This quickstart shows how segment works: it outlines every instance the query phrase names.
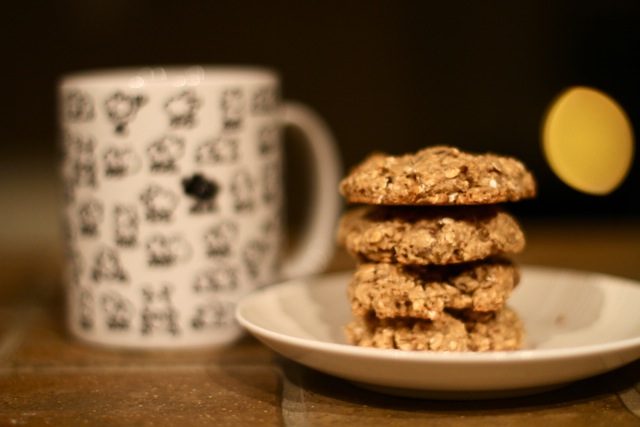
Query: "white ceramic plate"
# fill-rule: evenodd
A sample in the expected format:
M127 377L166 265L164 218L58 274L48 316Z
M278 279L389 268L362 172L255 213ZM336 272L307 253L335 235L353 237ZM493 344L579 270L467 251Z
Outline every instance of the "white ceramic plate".
M347 344L341 328L351 317L346 291L351 271L290 281L258 290L244 298L237 307L236 318L248 331L278 353L303 365L350 381L362 387L390 394L413 397L452 399L498 398L536 393L612 370L640 358L640 283L612 276L576 271L527 266L523 266L521 283L508 302L520 315L525 323L527 342L524 349L513 352L464 353L431 353L361 348Z

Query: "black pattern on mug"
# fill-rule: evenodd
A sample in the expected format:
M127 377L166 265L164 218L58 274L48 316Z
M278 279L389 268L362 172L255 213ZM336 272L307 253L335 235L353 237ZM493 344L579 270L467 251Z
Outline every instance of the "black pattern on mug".
M183 138L175 135L166 135L149 145L147 152L149 159L150 172L163 173L170 173L178 171L178 160L184 155L185 149L185 142Z
M140 159L137 158L137 154L129 147L125 147L111 146L106 149L103 156L104 170L105 176L109 178L121 178L129 175L135 172L139 166Z
M95 143L91 137L76 137L73 141L73 174L72 183L77 187L81 187L85 186L90 187L97 187L97 162L95 154Z
M193 127L196 123L196 116L202 102L196 95L195 91L191 90L186 90L171 98L165 103L164 107L169 117L170 126L175 128L184 127Z
M250 277L255 278L259 276L260 272L268 251L268 246L264 241L258 240L251 240L246 243L242 250L242 255L246 270Z
M264 236L268 238L272 235L278 235L282 232L281 228L282 224L280 219L282 214L279 212L274 212L269 215L262 223L260 229Z
M105 247L99 250L95 258L91 273L91 276L95 283L110 282L128 282L128 275L122 266L119 254L115 249L109 247Z
M135 206L131 205L117 204L114 208L114 238L115 242L118 247L129 248L137 246L139 235L139 220L137 210Z
M197 330L208 329L219 329L233 325L235 321L234 316L235 305L233 302L220 300L215 300L210 302L197 306L191 323L193 328Z
M182 179L183 192L193 200L193 204L190 209L190 212L195 213L205 213L215 211L215 199L219 191L219 186L216 181L206 178L201 174L195 174L190 177Z
M269 156L277 153L279 144L280 132L277 126L273 125L265 125L259 129L258 134L258 151L261 156Z
M79 90L69 90L64 92L62 103L62 113L65 119L74 122L86 122L92 120L94 117L94 102L90 95L83 91Z
M141 331L143 335L148 335L154 333L166 333L177 336L180 332L178 321L178 312L173 304L172 295L172 286L169 284L163 284L158 287L153 287L148 285L142 288L143 303L141 313Z
M273 112L277 107L279 98L279 94L275 86L269 85L270 86L265 86L259 89L254 93L252 105L252 113L256 115L269 114Z
M104 216L104 211L102 203L95 199L88 199L79 203L78 208L78 222L80 234L87 237L96 237L99 233L99 228Z
M169 236L159 233L155 233L146 240L147 264L151 267L169 267L175 264L179 261L185 261L189 259L191 254L191 250L188 242L180 236Z
M93 293L89 290L83 287L79 289L77 296L78 300L78 319L80 328L86 330L90 330L94 327L95 319L95 303Z
M148 221L153 222L170 222L172 219L173 213L177 206L179 199L172 191L164 188L156 184L150 184L143 192L140 197L145 209L145 216Z
M240 170L233 176L231 184L231 192L233 200L234 208L236 212L252 212L255 204L255 191L253 178L250 173L244 170Z
M222 96L222 102L221 102L223 117L223 127L227 130L233 130L241 128L243 123L244 118L245 102L243 92L240 88L232 88L223 91Z
M211 268L196 275L193 286L194 292L199 293L209 293L232 292L238 289L238 273L237 268L224 262L221 262Z
M262 170L262 178L261 182L262 188L262 199L267 204L273 203L281 198L282 187L281 184L281 164L274 162L270 162L263 165Z
M206 253L208 257L223 257L231 255L233 250L233 245L238 233L238 228L236 223L230 220L222 220L222 221L212 226L204 233L205 247Z
M109 330L125 331L130 329L134 313L133 305L129 300L119 293L115 291L110 291L103 294L101 298L101 305L106 326Z
M224 135L223 136L212 138L202 143L197 147L196 154L196 162L199 164L232 164L239 160L239 154L238 139L235 137Z
M105 102L105 106L108 118L112 123L115 126L114 131L116 135L126 135L128 132L128 126L135 118L139 110L147 101L147 97L140 94L127 94L121 91L117 91L108 98Z

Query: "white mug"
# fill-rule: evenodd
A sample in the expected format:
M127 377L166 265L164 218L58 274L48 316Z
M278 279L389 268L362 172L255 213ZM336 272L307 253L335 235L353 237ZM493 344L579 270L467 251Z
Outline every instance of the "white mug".
M234 341L243 334L233 315L238 299L252 290L280 280L322 272L334 252L334 228L342 206L336 189L342 172L337 147L326 124L305 105L280 101L280 77L269 69L246 67L189 66L185 67L97 70L63 76L59 86L61 144L62 150L61 170L67 265L65 278L70 334L89 343L120 348L174 348L225 345ZM310 216L296 251L285 253L282 129L284 125L301 129L313 155Z

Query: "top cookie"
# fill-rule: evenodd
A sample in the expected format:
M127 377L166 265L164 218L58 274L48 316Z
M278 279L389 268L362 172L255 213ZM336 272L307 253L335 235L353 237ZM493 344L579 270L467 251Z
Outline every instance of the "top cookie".
M411 154L396 156L374 153L353 169L340 185L340 192L349 203L359 203L381 205L459 205L490 204L524 199L534 197L536 193L536 184L533 176L520 161L510 157L499 156L494 154L470 154L449 146L433 146Z

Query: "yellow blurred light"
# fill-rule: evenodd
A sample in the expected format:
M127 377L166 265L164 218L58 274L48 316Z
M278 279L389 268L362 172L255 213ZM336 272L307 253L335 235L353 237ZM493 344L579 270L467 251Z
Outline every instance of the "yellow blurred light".
M579 191L596 195L605 195L616 189L624 180L631 166L634 154L634 141L633 130L629 120L623 109L612 99L604 93L588 87L573 87L560 94L551 105L544 119L542 133L542 142L544 154L553 172L566 184Z

